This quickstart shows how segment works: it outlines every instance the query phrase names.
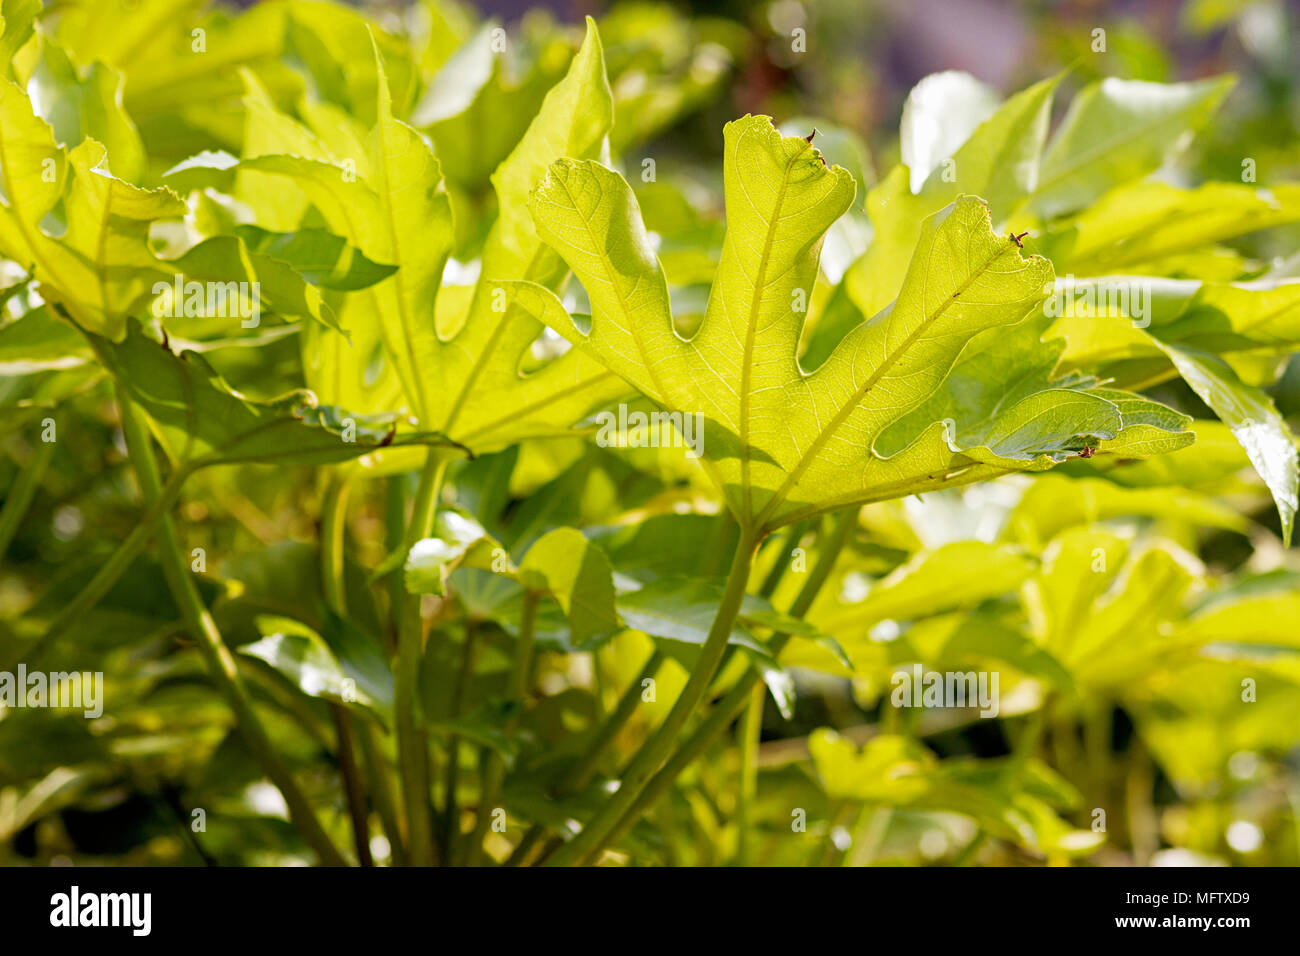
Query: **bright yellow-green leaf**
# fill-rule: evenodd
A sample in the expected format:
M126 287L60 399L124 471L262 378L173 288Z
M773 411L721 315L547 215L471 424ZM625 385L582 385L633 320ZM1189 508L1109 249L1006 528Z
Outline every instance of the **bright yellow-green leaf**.
M663 406L700 417L706 466L743 526L763 531L828 509L936 487L977 460L998 471L1051 466L1051 452L1084 435L1115 437L1122 423L1113 403L1070 394L1055 408L1047 396L991 425L981 447L965 458L945 441L942 422L927 427L892 458L880 458L874 444L886 427L939 390L968 339L986 329L1015 323L1039 301L1052 278L1044 259L1023 260L1012 241L993 235L984 203L968 197L926 221L897 302L887 314L854 330L819 369L805 375L794 357L802 319L797 301L815 281L820 236L851 202L854 184L846 170L827 168L806 139L780 136L765 117L745 117L726 129L727 238L705 321L691 341L682 340L671 326L665 278L644 231L631 190L619 175L593 162L554 165L534 198L534 214L543 235L567 260L586 288L595 315L570 320L553 296L534 286L514 285L516 299L571 341L584 348ZM1078 421L1079 400L1103 416L1101 422Z
M1201 126L1217 108L1236 81L1231 76L1179 84L1161 84L1110 77L1083 89L1075 99L1043 156L1039 178L1031 200L1031 208L1045 219L1078 209L1098 199L1112 187L1152 172L1184 142L1184 134Z

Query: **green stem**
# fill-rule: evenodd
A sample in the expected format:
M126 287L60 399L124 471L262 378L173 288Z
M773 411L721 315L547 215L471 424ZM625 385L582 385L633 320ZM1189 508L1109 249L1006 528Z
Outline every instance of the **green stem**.
M1135 736L1130 753L1130 769L1125 778L1126 802L1130 840L1134 863L1139 866L1148 866L1159 845L1159 818L1154 803L1154 764L1141 738Z
M457 858L459 841L461 834L458 797L461 743L460 735L454 734L449 737L447 745L447 761L444 784L445 798L442 839L443 859L448 862ZM473 669L479 629L475 621L467 621L459 673L450 704L450 718L453 722L460 717L466 690Z
M394 475L385 480L385 533L384 554L388 555L400 548L405 538L407 521L406 514L407 498L404 475ZM385 633L391 652L396 653L397 637L405 594L403 567L398 566L380 581L387 596L388 619L390 626Z
M1042 741L1046 719L1047 701L1027 717L1027 721L1016 738L1013 749L1003 773L1008 788L1014 793L1024 779L1028 763L1037 751ZM975 835L953 860L952 866L966 866L972 862L989 837L988 831L982 826L976 829Z
M322 506L321 549L322 588L326 605L341 618L347 615L345 579L345 536L347 507L350 485L345 474L333 471L329 477ZM345 706L336 701L329 704L336 731L339 772L344 784L357 857L362 866L374 866L369 844L369 817L365 786L356 760L355 729L353 718Z
M678 776L716 740L736 718L749 699L752 689L761 682L761 674L751 668L736 683L654 777L623 815L610 837L614 841L630 829L672 786ZM853 508L838 513L832 530L812 570L788 612L792 617L803 618L828 578L840 553L856 527L858 508ZM775 634L769 643L772 654L777 656L791 637L787 634Z
M775 592L791 563L790 556L792 551L801 539L807 527L807 522L798 522L792 526L783 538L781 543L777 549L774 562L758 591L758 595L769 600Z
M37 445L29 462L21 471L5 498L3 507L0 511L0 556L5 554L30 506L39 483L52 457L56 442L41 441Z
M581 791L590 781L602 757L641 702L644 682L655 677L665 658L662 652L656 648L639 673L625 690L614 710L602 724L581 758L574 763L557 785L555 792L556 796L564 796ZM505 865L521 865L547 832L544 826L535 823L512 853Z
M384 827L390 846L390 858L393 866L406 866L405 845L402 836L401 819L399 814L393 785L390 776L391 770L389 762L381 749L376 728L371 723L362 723L358 735L368 778L370 782L370 794Z
M852 848L845 861L846 865L856 867L870 866L881 848L894 812L891 807L881 806L873 809L864 808L860 823L855 834Z
M344 568L345 564L345 536L347 504L350 492L350 485L346 477L337 473L330 475L321 508L321 559L322 587L326 605L340 617L347 614Z
M536 614L541 594L530 590L525 593L519 635L507 689L508 699L516 703L516 709L506 726L507 732L513 731L519 720L531 673L535 632ZM504 758L499 751L493 749L486 754L474 829L469 840L466 864L472 866L479 864L483 848L482 844L503 785L506 768Z
M146 511L130 534L83 588L56 616L48 625L43 635L18 653L13 662L5 661L0 670L10 670L18 658L32 663L52 642L93 608L96 603L107 593L145 547L158 529L164 517L177 500L185 481L192 472L187 466L176 470L154 500L148 503Z
M1084 722L1084 745L1093 806L1106 806L1109 794L1112 725L1112 705L1108 698L1087 707Z
M429 799L431 774L427 734L417 717L418 678L423 650L421 604L421 596L408 594L402 599L395 678L394 705L400 770L407 821L409 863L414 866L431 866L434 862L434 844ZM431 533L448 462L431 449L422 471L405 543L408 548Z
M740 744L740 779L737 797L736 818L738 834L736 864L743 867L749 866L752 858L751 819L753 806L757 791L757 754L760 738L765 689L762 684L755 684L750 694L738 732Z
M547 865L570 865L584 863L603 848L624 816L668 758L685 724L703 700L727 648L729 639L747 589L756 543L752 536L743 533L737 546L722 599L698 659L685 686L665 720L645 743L622 773L620 786L582 831L548 861Z
M173 596L180 608L188 628L196 638L211 675L231 707L242 735L263 771L283 795L292 821L325 865L343 866L347 864L322 827L311 805L276 752L254 708L235 661L199 594L182 553L170 515L161 518L160 534L162 569ZM148 432L137 415L125 391L118 385L118 400L130 458L136 471L146 503L152 505L161 500L163 492L157 462L152 449Z
M355 756L355 734L351 716L342 704L331 702L330 707L336 730L339 766L347 800L353 833L354 845L359 863L365 867L372 867L374 863L369 844L369 829L366 794Z
M558 791L560 796L580 792L590 781L603 755L641 703L644 690L644 682L655 678L665 659L662 652L656 649L620 698L615 709L605 721L583 755L562 778Z

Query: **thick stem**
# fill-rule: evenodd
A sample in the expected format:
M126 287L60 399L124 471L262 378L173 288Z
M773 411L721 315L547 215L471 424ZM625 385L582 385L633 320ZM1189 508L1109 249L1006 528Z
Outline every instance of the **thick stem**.
M445 801L443 819L442 848L445 862L457 859L459 841L461 834L458 795L460 763L461 737L456 733L449 737L447 744L447 761L444 780ZM454 721L459 719L467 686L472 674L479 630L474 621L468 621L466 625L459 672L450 705L450 718Z
M347 504L350 492L350 484L345 476L338 474L330 474L321 508L321 562L322 588L326 605L341 617L347 614L344 570L345 562L345 536Z
M0 513L0 556L5 554L22 520L29 508L36 490L53 454L56 443L41 441L37 445L27 466L22 468L16 480L9 490Z
M367 803L365 790L355 756L354 730L351 716L343 705L331 702L330 707L336 730L339 767L345 790L353 833L354 845L358 860L362 866L369 867L374 865L369 843L369 829Z
M235 661L198 592L184 558L170 516L163 515L160 527L160 556L164 575L189 629L196 639L210 674L230 705L242 735L263 771L283 795L292 821L324 864L342 866L347 864L322 827L311 805L276 752L254 708ZM163 497L158 466L145 428L135 412L125 391L119 387L118 397L129 454L136 471L146 503L152 505Z
M434 844L429 799L431 774L427 734L417 717L418 678L423 649L421 606L421 596L408 594L402 600L395 679L394 703L399 762L407 821L409 863L414 866L428 866L434 864ZM448 462L431 450L422 471L405 543L408 548L432 532L436 509Z
M788 531L783 537L780 545L776 548L775 560L758 591L758 596L768 599L772 597L791 564L790 557L792 551L801 539L807 527L807 522L798 522L790 527Z
M654 777L624 814L610 837L617 840L670 789L678 776L710 746L736 718L748 701L752 689L761 682L761 674L752 668L745 673ZM831 534L822 549L812 570L788 612L792 617L803 618L828 578L840 553L856 526L857 507L838 513ZM776 634L768 644L773 655L779 654L791 636L787 634Z
M528 688L532 666L537 608L541 597L540 592L528 591L524 597L519 635L507 690L509 700L516 702L517 709L505 726L507 733L513 731L518 722ZM506 766L503 756L496 749L486 753L475 826L469 841L466 861L467 865L479 865L483 848L482 844L503 785Z
M546 865L569 865L585 863L605 846L616 827L669 756L685 724L704 698L727 648L729 639L747 589L756 543L752 536L743 534L737 546L723 595L708 635L686 685L665 720L640 749L621 775L620 786L583 830L549 860Z
M380 746L377 732L374 725L362 722L358 736L370 785L370 794L382 823L389 842L391 863L395 866L406 866L405 846L394 788L390 777L391 769L390 764Z
M757 791L757 754L760 736L765 689L760 682L753 687L738 730L741 762L736 812L737 836L736 864L743 867L751 865L752 853L752 810Z
M394 475L385 480L385 531L384 554L388 555L400 548L405 538L407 519L407 498L404 475ZM382 578L380 583L387 598L387 616L390 627L386 629L385 636L391 653L396 654L397 638L405 595L403 568L399 566Z
M321 527L321 558L322 588L326 604L332 611L341 617L347 614L345 579L345 536L347 504L351 486L344 474L336 472L330 475L322 504ZM339 771L344 784L357 859L364 866L374 866L369 844L369 818L366 791L356 759L355 730L352 716L342 704L333 701L329 704L336 731Z
M665 658L662 652L656 649L638 674L625 690L614 710L602 724L581 758L573 764L559 782L555 791L557 796L565 796L582 790L590 781L603 755L641 703L645 681L655 677ZM536 823L528 832L507 861L506 865L521 865L546 834L546 827Z

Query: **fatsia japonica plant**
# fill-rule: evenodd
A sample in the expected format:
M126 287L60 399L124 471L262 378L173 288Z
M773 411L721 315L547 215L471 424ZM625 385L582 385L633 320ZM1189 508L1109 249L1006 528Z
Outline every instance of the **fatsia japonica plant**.
M156 0L156 32L104 30L129 4L0 2L0 397L11 431L0 542L15 583L0 593L0 669L104 671L110 681L104 721L0 704L0 860L24 831L58 848L80 807L105 801L127 775L182 824L202 806L212 829L185 829L184 859L375 865L568 865L600 862L870 862L879 857L972 859L989 840L1031 859L1065 860L1105 851L1084 809L1105 804L1117 783L1105 743L1113 710L1135 715L1151 760L1188 788L1219 770L1177 757L1189 724L1171 713L1169 683L1191 674L1211 687L1256 666L1248 646L1276 651L1260 680L1293 686L1295 635L1250 623L1294 611L1295 580L1277 567L1257 580L1199 558L1198 534L1245 537L1276 556L1280 542L1236 507L1268 490L1286 546L1297 502L1295 439L1266 392L1300 335L1300 314L1286 266L1266 266L1225 243L1300 218L1296 189L1150 179L1227 95L1229 80L1167 85L1108 80L1081 89L1049 139L1057 76L1001 101L964 73L927 77L904 106L900 164L875 184L853 133L829 123L745 115L717 129L721 195L639 154L713 98L744 43L735 26L633 4L574 29L534 16L509 29L433 0L394 20L331 4L283 0L241 12ZM924 742L961 724L934 710L916 718L882 702L900 668L1002 674L984 715L1017 721L1004 756L947 755ZM832 681L872 726L825 720L760 746L766 700L787 725L816 681ZM913 838L898 819L943 828L946 850ZM1091 777L1075 782L1077 725ZM1291 705L1269 702L1267 725L1286 724ZM78 516L94 505L112 516L92 530ZM1205 405L1180 408L1179 377Z

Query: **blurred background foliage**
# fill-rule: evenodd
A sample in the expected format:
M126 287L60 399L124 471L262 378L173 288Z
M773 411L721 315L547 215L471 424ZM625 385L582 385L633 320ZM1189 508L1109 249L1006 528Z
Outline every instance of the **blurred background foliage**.
M741 727L696 764L622 848L635 862L819 864L1300 863L1300 561L1282 547L1270 498L1223 425L1205 420L1191 449L1123 470L1077 461L1053 474L866 507L811 621L843 645L851 671L822 643L802 642L783 660L795 690L785 714L768 695L757 726L756 770L742 771ZM581 40L581 16L597 17L617 108L610 152L626 171L658 240L683 332L701 317L722 234L721 125L746 112L771 114L787 133L818 131L817 146L857 177L860 196L900 160L899 121L908 92L927 73L964 69L1003 96L1064 69L1067 94L1102 76L1173 82L1234 73L1239 83L1179 166L1180 184L1241 179L1243 159L1253 159L1261 187L1300 179L1300 12L1282 1L1014 2L987 0L832 0L696 3L429 2L368 5L400 114L434 141L457 215L456 261L473 263L494 216L490 174L513 147ZM144 556L42 661L48 669L104 670L110 707L102 718L18 708L0 714L0 863L297 863L305 851L207 679L154 562ZM376 74L359 21L320 4L246 4L266 29L239 26L239 5L178 5L122 1L48 9L58 39L82 67L97 61L126 74L121 101L139 133L137 184L158 185L165 170L202 149L245 153L249 76L271 107L290 110L311 90L328 129L331 109L372 121ZM0 648L15 646L23 622L52 616L135 525L139 508L113 401L74 335L36 364L6 365L26 344L0 338L0 490L44 454L43 476L0 567ZM455 497L517 557L549 527L574 524L603 544L617 571L648 583L670 573L714 574L728 525L682 458L652 449L612 452L578 438L527 443L456 467ZM204 591L230 644L247 649L265 637L264 616L280 614L326 634L317 552L323 480L316 468L212 468L191 480L181 506L188 547L205 549ZM592 654L565 653L559 628L538 663L536 700L524 719L532 755L504 796L511 813L546 821L571 809L544 799L577 731L614 707L656 645L642 633L625 632ZM240 656L275 741L338 834L347 825L326 701L253 654ZM483 644L451 739L494 742L514 609L471 570L458 585ZM349 522L349 606L360 625L385 640L389 610L364 581L391 545L385 528L414 483L402 474L357 493ZM888 706L890 672L916 660L936 669L998 668L1003 675L1001 717ZM295 337L268 335L247 349L196 326L183 330L244 393L265 398L303 385ZM792 528L761 552L775 606L788 607L800 582L773 572L797 546L814 558L830 522ZM1300 227L1289 223L1230 242L1241 260L1293 271ZM865 217L850 215L827 244L825 270L841 274L871 238ZM28 47L29 66L61 102L72 104L89 81ZM1268 392L1293 422L1300 413L1300 363L1294 361ZM179 57L192 22L205 22L211 54L197 67ZM736 782L758 774L747 844L741 845ZM1180 381L1157 395L1205 419L1205 408ZM671 701L686 673L669 655L656 693ZM643 708L618 739L625 752L657 718ZM34 442L38 421L59 407L58 446ZM512 38L506 58L484 53L495 23ZM202 200L195 216L228 226L230 210ZM432 712L445 695L431 663L426 696ZM92 123L93 114L72 108L54 124ZM806 813L807 832L791 832L792 807ZM1102 538L1109 563L1102 576L1092 567ZM206 808L206 830L190 827L192 807ZM1095 832L1095 808L1108 809L1105 833ZM1255 703L1242 704L1242 680L1253 681ZM634 178L653 159L655 182Z

